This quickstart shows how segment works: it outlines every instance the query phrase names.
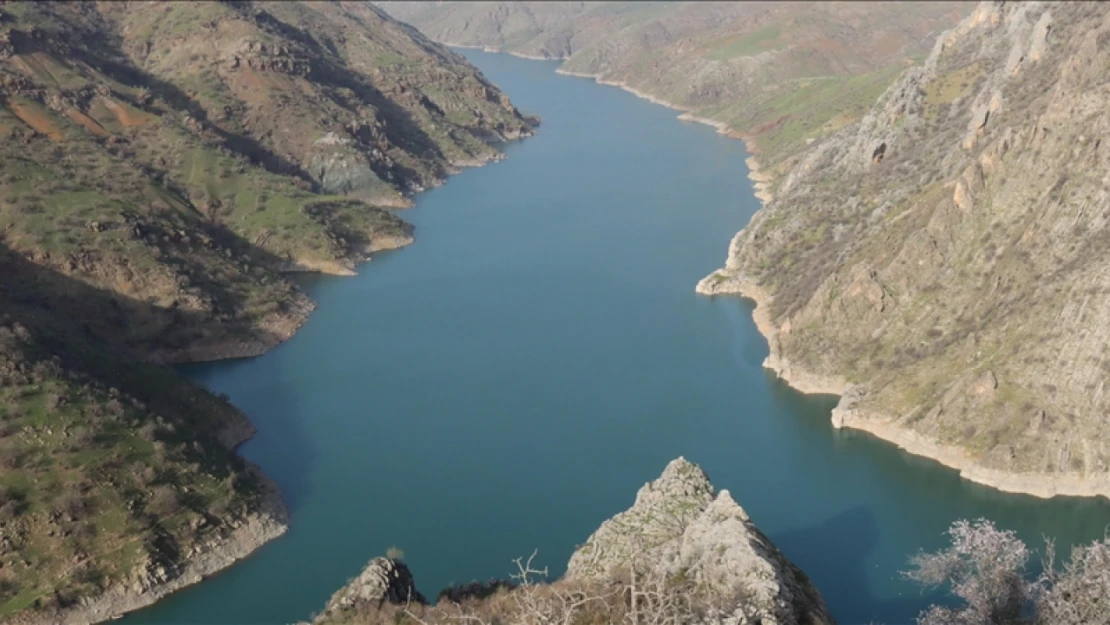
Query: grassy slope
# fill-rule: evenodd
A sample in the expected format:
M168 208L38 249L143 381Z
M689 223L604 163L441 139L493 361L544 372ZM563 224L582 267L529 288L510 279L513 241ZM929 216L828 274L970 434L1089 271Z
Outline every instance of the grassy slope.
M345 272L371 249L409 241L411 228L375 199L395 200L411 189L437 183L455 164L478 162L496 153L487 141L526 133L532 124L464 60L361 4L238 3L18 3L0 4L0 295L0 622L36 610L53 610L112 588L131 587L161 566L166 570L261 506L257 480L229 448L249 434L249 423L233 407L157 365L143 364L136 357L187 359L253 353L290 336L312 305L279 271L292 265ZM347 163L375 186L326 192L312 165L319 161Z
M246 419L229 404L184 381L165 368L131 362L112 347L89 338L65 319L28 304L6 284L0 300L4 311L0 323L0 536L0 619L28 608L46 610L65 607L116 584L132 584L145 572L159 566L170 567L199 543L221 536L239 519L260 504L258 485L241 460L224 443L233 442ZM42 270L6 253L0 263L6 275L46 280Z

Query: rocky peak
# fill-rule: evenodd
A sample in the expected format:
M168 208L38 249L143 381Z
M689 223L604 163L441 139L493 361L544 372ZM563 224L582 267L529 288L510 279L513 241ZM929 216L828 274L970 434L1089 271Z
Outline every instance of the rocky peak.
M385 604L402 605L410 602L424 604L426 599L416 590L412 574L406 564L400 559L377 557L371 560L358 576L346 586L332 596L324 611L323 616L339 611L359 608L365 606L380 607Z
M633 567L664 574L668 579L692 580L696 588L717 597L744 597L735 605L722 603L710 622L761 623L765 625L783 625L832 623L821 597L804 576L754 525L747 514L733 499L727 489L716 492L706 473L698 466L681 457L669 463L659 478L641 488L632 507L608 520L573 554L568 565L566 578L571 580L610 579Z

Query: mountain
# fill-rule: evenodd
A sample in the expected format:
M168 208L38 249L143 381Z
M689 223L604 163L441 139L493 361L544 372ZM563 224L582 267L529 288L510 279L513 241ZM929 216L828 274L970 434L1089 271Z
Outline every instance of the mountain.
M858 119L902 70L924 58L938 33L954 25L974 5L953 2L441 2L377 2L379 6L438 41L540 58L563 59L562 72L596 77L601 82L625 86L744 136L764 167L772 169L806 147L808 141L823 137Z
M535 124L461 57L362 2L0 2L0 366L0 622L94 621L131 610L231 563L283 531L285 514L275 488L232 451L253 432L244 414L158 364L256 355L295 333L314 305L284 274L304 270L347 274L371 252L409 243L413 230L390 209L410 205L410 195L465 167L500 157L495 144L529 134Z
M697 288L704 293L740 293L758 300L757 320L772 345L768 364L801 389L843 394L833 417L836 426L859 428L960 469L965 477L1007 490L1050 496L1058 494L1110 496L1110 399L1106 392L1110 335L1110 266L1102 251L1110 234L1108 181L1110 114L1110 9L1099 3L985 3L939 39L923 65L905 71L861 119L811 148L797 166L771 184L773 197L731 244L726 267L703 280Z

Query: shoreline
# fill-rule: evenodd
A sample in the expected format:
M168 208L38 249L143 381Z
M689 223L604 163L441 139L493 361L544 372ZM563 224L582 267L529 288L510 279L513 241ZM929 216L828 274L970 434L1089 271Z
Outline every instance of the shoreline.
M487 46L453 43L442 41L435 41L441 45L448 47L479 50L490 53L506 54L520 58L531 60L544 61L565 61L568 57L547 57L535 55L529 55L521 53L509 51L505 51Z
M1043 474L1013 473L983 466L959 449L941 444L894 423L892 419L880 420L860 417L845 396L853 387L841 376L824 376L807 371L792 364L782 352L778 337L780 330L770 319L771 295L754 283L725 269L720 269L703 278L694 288L697 293L710 296L725 294L737 295L754 301L753 320L759 332L768 342L770 352L762 365L800 393L838 395L840 399L830 415L835 429L847 428L864 432L893 445L907 453L932 460L958 473L963 479L1007 493L1025 495L1046 499L1058 496L1093 497L1100 496L1110 498L1110 476L1100 480L1093 480L1078 474L1060 474L1051 478ZM714 126L718 133L744 141L750 155L746 161L755 196L761 203L761 210L774 199L771 190L774 178L763 170L750 145L749 140L722 122L693 115L688 109L639 90L620 81L605 80L598 75L569 71L557 67L556 73L569 76L594 79L598 84L618 87L652 103L682 112L677 119ZM730 248L738 244L742 229L734 238Z
M1077 474L1060 474L1054 477L1031 473L1013 473L983 466L957 448L941 444L918 433L893 422L861 417L859 412L842 398L830 415L835 429L845 428L864 432L878 439L894 445L906 453L929 459L957 472L962 479L1006 493L1048 499L1058 496L1077 497L1101 497L1110 499L1110 477L1096 480Z
M82 625L107 622L155 605L159 600L204 580L249 557L260 548L285 534L289 528L289 512L278 486L255 464L244 459L247 473L259 481L261 487L260 506L244 517L229 519L230 531L225 535L208 538L204 543L194 546L194 552L182 560L174 570L157 569L153 572L148 569L128 585L118 585L107 588L97 596L86 598L77 605L38 614L15 614L9 625ZM226 424L216 435L218 441L233 453L258 432L245 413L236 410L238 418Z
M244 519L233 521L232 529L227 535L212 539L197 548L197 552L182 562L178 570L168 573L173 576L166 579L166 572L160 568L161 574L146 572L143 578L126 587L116 586L75 606L53 612L31 615L21 619L19 614L10 625L74 625L106 622L151 606L171 594L200 582L247 558L264 545L285 534L288 529L288 512L277 486L253 464L248 463L249 471L261 480L263 491L261 508Z
M705 296L736 295L753 301L756 305L752 316L758 331L767 340L770 352L762 364L796 391L806 394L838 395L839 399L830 416L833 428L861 431L912 455L928 459L957 472L962 479L1006 493L1048 499L1058 496L1110 498L1110 477L1098 480L1076 474L1058 474L1054 476L1031 473L1016 473L985 467L958 448L942 444L894 422L894 418L867 417L855 408L855 387L842 378L819 375L793 365L782 353L779 337L781 331L770 318L770 306L773 298L766 290L744 277L725 268L710 274L697 283L696 292ZM741 231L733 241L733 245L737 244Z
M694 115L689 107L676 104L633 87L622 81L615 81L604 79L599 75L565 70L560 67L555 70L557 74L580 78L592 79L600 85L617 87L649 102L680 112L676 119L712 126L720 134L743 141L748 145L749 139L723 122ZM750 155L752 150L748 149Z
M763 170L756 156L756 151L751 138L735 130L724 122L694 115L689 108L674 103L657 97L630 86L622 81L610 81L602 78L598 75L565 70L560 67L555 70L557 74L580 78L593 79L597 84L617 87L649 102L682 112L676 118L682 121L697 123L714 127L719 134L742 141L748 154L745 163L748 168L747 178L753 183L755 197L765 204L773 200L771 190L774 178ZM514 55L524 58L531 58L521 55Z
M767 291L750 280L724 270L717 270L699 281L695 288L696 293L709 296L724 295L737 295L755 302L756 306L752 313L753 320L759 333L768 341L769 353L762 365L772 371L795 390L805 394L821 394L843 396L853 387L842 377L815 374L795 366L783 355L779 339L780 329L773 324L770 312L772 297Z
M847 428L864 432L893 445L907 453L932 460L957 472L963 479L1007 493L1032 496L1046 499L1057 496L1094 497L1099 496L1110 498L1110 476L1101 480L1093 480L1077 474L1059 474L1056 478L1041 474L1013 473L984 467L957 448L940 444L893 422L893 418L882 420L861 417L844 396L854 388L842 378L818 375L795 366L783 355L778 338L780 329L775 326L770 317L771 295L754 283L724 267L708 275L696 285L695 292L704 295L737 295L754 301L753 320L758 330L768 342L770 351L763 365L800 393L837 395L841 398L830 416L835 429ZM688 109L639 90L620 81L605 80L598 75L560 69L555 70L557 74L592 79L599 84L618 87L652 103L683 112L677 117L681 120L712 125L719 133L744 141L750 155L746 162L756 198L761 201L761 210L774 199L771 190L774 177L763 171L751 148L749 139L737 133L722 122L695 116ZM731 241L728 258L732 258L743 229ZM498 53L506 53L489 47L456 46ZM522 59L534 57L507 52Z
M761 165L755 155L756 151L751 138L737 131L724 122L694 115L690 108L676 104L640 90L621 81L611 81L603 78L598 74L571 71L559 67L554 70L556 74L593 80L600 85L617 87L649 102L680 112L676 119L683 121L697 123L714 127L718 133L744 142L748 156L745 161L749 170L748 177L753 184L756 198L765 204L774 198L770 191L774 178L768 173L761 171ZM480 50L489 53L506 54L523 59L543 61L566 61L570 57L543 57L502 50L488 46L468 45L439 41L440 44L451 47Z
M255 464L243 459L249 472L261 482L262 492L260 506L242 519L236 519L227 535L210 539L193 554L182 559L175 570L157 577L149 572L139 581L129 586L115 586L70 608L31 615L16 615L9 625L81 625L107 622L152 606L173 593L199 583L249 557L262 547L288 532L289 513L279 487ZM252 339L196 344L177 350L154 351L143 355L140 360L165 365L218 361L261 356L294 336L307 321L317 304L303 292L295 303L295 309L287 316L262 322L260 335ZM374 253L405 247L415 241L411 226L401 235L385 235L374 240L359 254L349 259L350 269L341 266L339 261L309 267L297 262L290 266L278 268L279 273L315 273L323 275L355 276L357 267L372 260ZM240 412L241 418L216 433L217 439L236 455L238 447L254 436L257 431L247 415ZM434 186L445 183L447 179L468 169L505 159L503 153L496 149L489 157L460 163ZM530 132L514 139L519 140L535 134Z

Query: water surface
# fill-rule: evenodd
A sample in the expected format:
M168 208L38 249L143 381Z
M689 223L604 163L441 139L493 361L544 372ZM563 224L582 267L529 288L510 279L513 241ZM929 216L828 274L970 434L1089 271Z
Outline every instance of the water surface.
M955 473L863 434L833 431L828 417L835 398L800 396L760 367L768 348L751 321L751 303L733 298L708 299L694 294L696 281L723 263L729 239L759 207L747 178L744 145L617 89L553 73L556 65L467 50L463 53L523 109L545 120L537 136L507 147L508 159L458 176L421 196L404 217L416 225L416 244L378 257L352 278L312 278L307 289L320 306L297 337L260 358L187 367L189 376L228 396L250 416L260 432L242 451L281 485L292 511L290 532L241 564L124 621L129 624L286 623L307 618L370 559L392 546L402 548L422 591L433 595L446 584L509 574L512 558L540 549L538 559L560 574L571 552L606 518L630 505L638 488L680 454L704 466L719 488L728 488L758 524L813 579L841 623L907 623L931 599L898 579L898 571L915 550L942 545L942 532L957 518L987 516L1036 543L1044 533L1068 543L1102 536L1110 511L1105 500L1043 500L1003 494L960 480Z

